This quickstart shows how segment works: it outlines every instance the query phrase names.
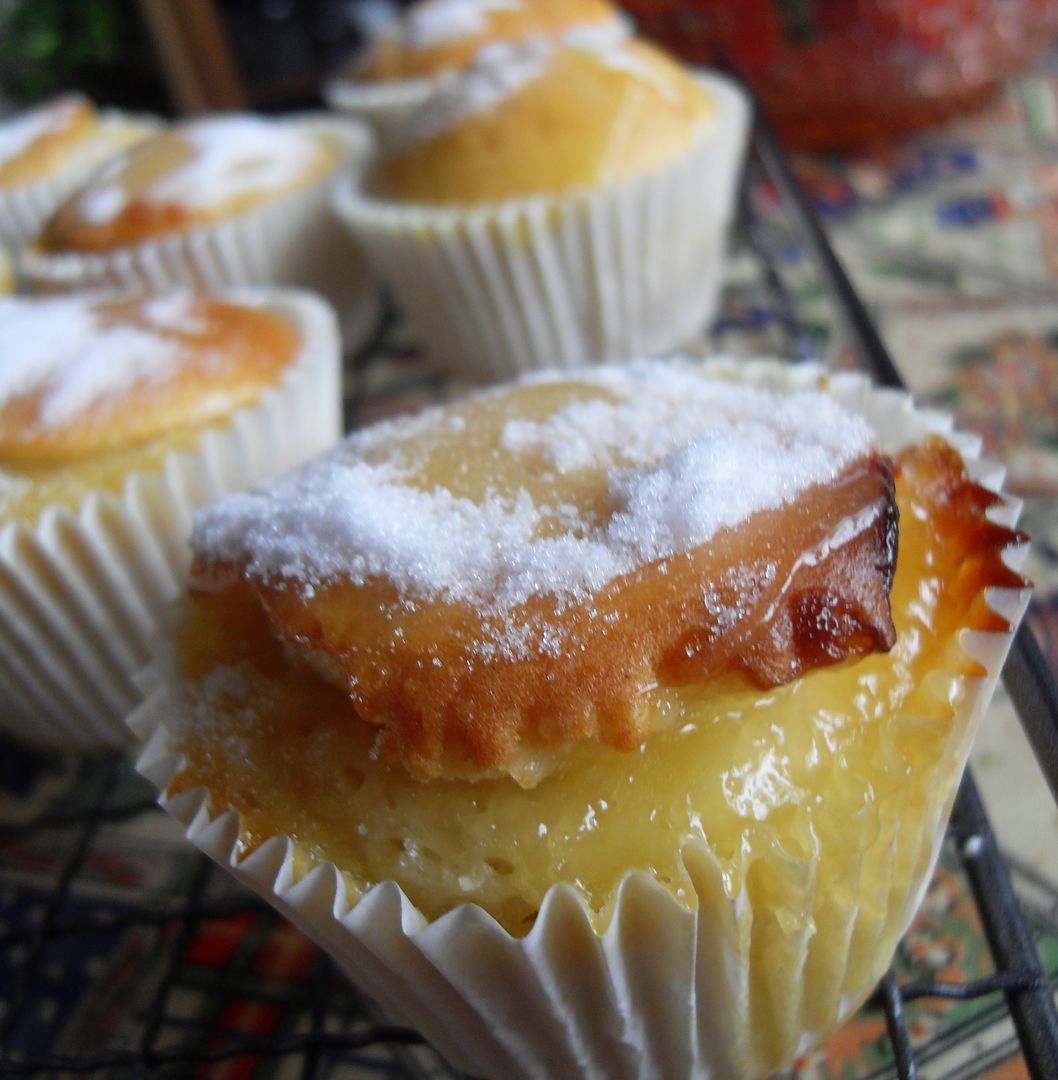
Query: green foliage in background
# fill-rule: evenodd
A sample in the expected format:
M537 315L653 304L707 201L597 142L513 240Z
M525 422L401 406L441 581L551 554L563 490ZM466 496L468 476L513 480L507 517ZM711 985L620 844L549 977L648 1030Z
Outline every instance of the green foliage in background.
M153 54L145 35L135 0L0 0L0 92L15 104L31 104L63 91L77 89L103 103L136 108L157 107L161 95Z

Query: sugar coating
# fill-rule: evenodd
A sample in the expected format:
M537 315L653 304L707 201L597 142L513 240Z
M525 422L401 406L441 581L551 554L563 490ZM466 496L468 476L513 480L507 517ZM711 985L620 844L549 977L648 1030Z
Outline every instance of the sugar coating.
M480 50L469 68L444 80L432 96L394 133L392 145L397 148L425 141L453 127L466 118L489 111L544 73L554 54L554 46L544 37L533 37L522 41L489 43Z
M350 437L332 452L256 491L228 497L197 516L193 540L196 553L211 560L241 562L256 578L296 582L307 594L328 581L390 580L405 598L464 600L505 612L534 595L581 596L638 567L707 543L721 528L737 525L755 512L787 504L810 485L829 482L848 464L871 450L870 426L820 391L784 395L704 377L690 364L641 362L566 375L553 372L522 383L568 383L597 390L599 396L558 407L545 420L507 419L500 447L532 476L554 472L556 493L562 491L562 477L587 469L602 470L610 513L593 517L567 505L538 505L524 488L473 501L439 485L428 491L415 484L414 439L460 428L453 406L377 425ZM480 402L506 393L502 388L481 395Z
M163 330L170 330L185 333L204 333L208 328L208 324L201 314L193 293L183 292L173 292L150 297L141 303L139 309L141 315L153 326Z
M401 35L406 45L411 49L422 50L450 41L483 33L487 30L487 14L496 10L519 10L522 6L521 0L428 0L413 7L406 15L401 25Z
M517 41L491 43L483 47L466 70L449 75L430 98L418 109L394 135L392 146L399 148L426 140L454 127L464 119L487 112L496 107L543 74L554 60L557 49L567 46L587 54L599 65L624 72L634 80L651 86L670 100L679 101L679 91L668 78L665 69L654 66L641 54L630 48L627 26L620 17L607 22L573 27L556 38L536 36Z
M280 191L297 182L311 166L320 149L315 138L304 131L249 115L216 116L183 125L179 132L193 150L189 160L156 180L144 197L153 202L177 205L192 209L209 208L250 191ZM79 209L85 220L95 225L112 221L128 207L129 195L120 179L130 160L127 154L106 165L80 194ZM150 152L149 144L132 151L137 154Z
M69 422L101 400L122 392L143 379L163 380L178 368L184 349L178 341L160 335L160 331L193 326L192 296L188 293L145 304L140 308L146 327L123 324L104 325L92 303L82 298L17 299L0 297L0 354L5 358L0 367L0 410L14 398L40 391L39 420L45 426L56 427Z

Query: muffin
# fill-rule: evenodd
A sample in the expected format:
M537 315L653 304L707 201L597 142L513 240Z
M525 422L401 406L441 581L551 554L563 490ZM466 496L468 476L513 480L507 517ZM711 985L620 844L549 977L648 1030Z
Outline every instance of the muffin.
M967 753L1026 598L1013 508L942 420L856 378L766 364L653 362L536 376L450 406L364 430L321 459L258 490L222 501L196 518L191 586L170 651L151 670L152 691L132 722L150 740L140 762L192 840L311 934L395 1019L418 1026L457 1067L484 1077L696 1075L747 1078L769 1075L827 1033L869 993L884 970L928 880Z
M295 285L320 291L352 326L368 319L377 300L355 248L337 227L329 205L329 186L340 168L366 151L371 139L355 122L304 117L279 122L250 115L217 115L182 122L109 163L63 203L45 225L36 244L22 252L21 271L30 286L45 291L101 287L134 289L205 288L265 284Z
M38 233L43 223L65 197L105 160L154 133L160 126L157 121L111 112L99 113L88 99L80 95L67 95L50 101L26 112L0 120L0 244L13 250Z
M632 40L603 48L589 36L561 46L542 40L488 47L465 74L452 79L404 124L400 139L337 188L337 208L429 351L441 362L478 378L503 376L562 363L572 366L663 351L700 332L715 309L736 181L746 138L747 108L741 93L720 77L689 73L652 46Z
M129 736L122 720L139 698L133 681L173 599L184 587L189 558L186 539L193 512L217 497L292 466L333 444L340 431L338 378L339 346L332 313L311 295L275 290L213 295L177 293L151 297L0 298L0 496L0 724L27 742L79 750L123 745Z
M618 40L628 34L628 20L607 0L421 0L408 8L400 19L382 30L362 54L356 56L345 71L324 86L324 96L331 107L347 111L372 123L384 139L408 114L427 99L447 74L467 68L481 48L497 42L512 42L534 37L559 38L573 30L587 31L607 40Z

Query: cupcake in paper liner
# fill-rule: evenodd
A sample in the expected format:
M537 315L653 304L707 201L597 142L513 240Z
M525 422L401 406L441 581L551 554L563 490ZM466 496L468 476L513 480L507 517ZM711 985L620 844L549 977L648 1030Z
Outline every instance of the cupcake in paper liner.
M447 75L466 69L480 50L493 43L521 41L533 37L560 38L570 32L584 31L615 41L629 34L628 18L607 0L420 0L405 11L400 19L382 28L367 48L323 87L324 98L331 107L353 114L371 123L384 141L399 128L400 124L435 91Z
M339 226L330 207L330 186L340 169L366 154L372 141L366 129L352 120L307 116L278 121L249 115L219 115L185 121L112 161L63 203L45 225L38 239L21 252L19 270L28 287L40 291L65 291L99 287L159 291L177 288L213 289L249 285L287 285L316 290L333 304L350 341L368 329L378 310L377 294L358 251Z
M67 95L0 121L0 245L14 251L37 234L59 204L105 161L157 132L162 124L154 119L131 116L109 110L98 112L89 100L79 95Z
M339 341L332 311L312 294L274 289L140 297L0 298L0 340L5 361L0 370L0 727L33 744L85 750L124 745L129 737L123 720L139 699L132 677L144 665L174 598L184 590L189 560L187 538L194 512L219 497L293 466L331 446L340 435Z
M748 110L741 92L719 76L690 74L648 44L631 40L615 46L580 33L559 45L542 40L488 47L465 74L450 81L403 126L400 140L337 189L337 209L431 353L481 379L545 368L624 359L669 350L702 331L716 307L737 180L747 135Z
M149 695L130 722L147 741L140 763L194 843L288 915L397 1020L417 1026L455 1066L480 1077L766 1077L827 1034L867 996L885 969L929 879L959 777L1027 597L1016 507L996 492L1002 475L975 460L976 446L896 392L874 390L865 379L767 363L645 362L539 374L426 413L364 429L315 462L197 516L191 584L169 650L148 669Z

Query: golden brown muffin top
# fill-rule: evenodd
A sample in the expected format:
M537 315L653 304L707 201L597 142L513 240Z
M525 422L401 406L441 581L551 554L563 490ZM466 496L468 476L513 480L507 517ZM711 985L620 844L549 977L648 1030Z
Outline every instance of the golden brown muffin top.
M539 194L560 194L654 172L691 150L708 128L713 115L713 101L682 66L648 43L629 39L615 46L581 35L560 46L538 39L511 45L488 46L468 70L451 79L411 116L368 178L369 191L384 198L415 203L464 205Z
M327 174L337 162L337 151L316 135L293 126L250 115L226 115L198 119L179 124L112 160L61 206L45 228L41 244L50 251L87 251L106 250L212 223L309 186Z
M94 134L97 122L96 112L91 102L79 95L66 95L8 119L0 120L0 189L30 183L52 174Z
M82 297L42 298L0 298L0 435L0 466L17 469L61 465L119 448L137 446L181 428L206 424L258 399L262 390L277 383L298 349L297 334L284 320L266 311L203 295L177 294L149 298L95 299Z
M481 48L490 43L516 41L535 36L556 37L576 27L590 27L607 30L616 37L626 32L626 27L615 6L606 0L421 0L409 9L397 24L383 32L372 44L368 52L355 63L350 75L357 80L382 81L432 77L451 70L466 67Z
M347 694L362 719L379 727L378 751L420 776L510 773L529 777L548 754L583 740L629 749L639 744L651 724L643 693L663 681L733 678L759 686L779 685L814 667L892 645L887 596L895 557L895 517L890 466L872 450L869 428L822 393L778 395L703 377L693 366L644 363L527 380L414 418L365 429L330 454L254 493L229 498L199 516L195 532L195 587L201 591L240 589L264 613L279 640Z

